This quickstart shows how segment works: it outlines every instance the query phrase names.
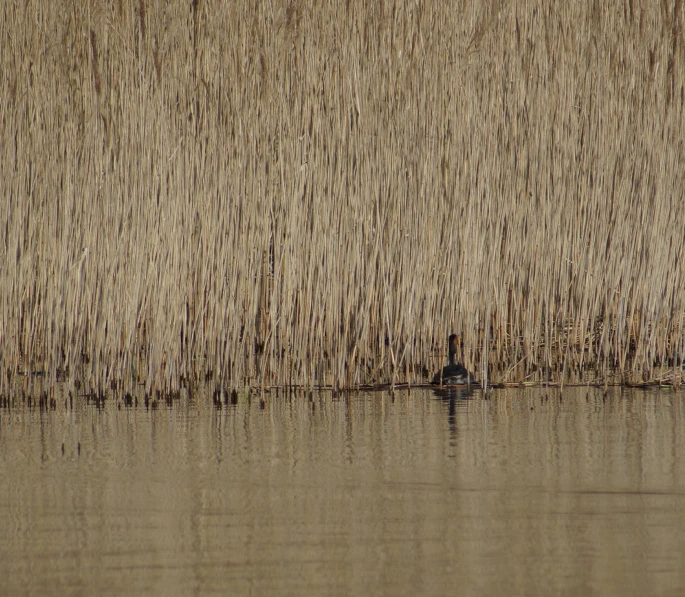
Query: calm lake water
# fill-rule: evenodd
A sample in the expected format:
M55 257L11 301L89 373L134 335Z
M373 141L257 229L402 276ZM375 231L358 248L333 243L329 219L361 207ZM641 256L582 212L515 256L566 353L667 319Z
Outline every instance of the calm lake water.
M617 389L606 394L589 388L557 390L536 388L443 396L429 390L333 395L267 396L265 402L240 396L237 405L215 409L210 396L183 397L169 406L128 408L109 399L101 408L76 398L71 409L60 400L52 412L21 404L0 412L0 595L440 595L684 595L685 587L685 393Z

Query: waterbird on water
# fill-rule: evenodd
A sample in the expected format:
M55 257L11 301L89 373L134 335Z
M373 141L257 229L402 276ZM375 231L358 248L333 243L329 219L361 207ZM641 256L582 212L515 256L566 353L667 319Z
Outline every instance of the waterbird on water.
M473 375L461 364L456 362L456 357L458 338L456 334L451 334L448 339L449 357L449 364L435 374L433 378L432 383L452 386L457 385L470 385L474 383Z

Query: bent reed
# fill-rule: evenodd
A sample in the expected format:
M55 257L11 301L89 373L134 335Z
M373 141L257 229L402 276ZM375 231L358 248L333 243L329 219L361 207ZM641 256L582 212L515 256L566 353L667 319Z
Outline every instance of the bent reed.
M352 388L375 383L422 383L445 363L447 334L455 331L462 338L459 357L480 379L495 382L609 383L655 381L681 384L685 354L685 104L682 0L548 3L537 1L327 3L308 1L250 3L203 0L84 2L5 2L0 9L2 49L0 56L0 195L0 317L2 392L26 383L53 384L64 377L98 391L110 388L173 391L188 381L209 380L225 388L284 386Z

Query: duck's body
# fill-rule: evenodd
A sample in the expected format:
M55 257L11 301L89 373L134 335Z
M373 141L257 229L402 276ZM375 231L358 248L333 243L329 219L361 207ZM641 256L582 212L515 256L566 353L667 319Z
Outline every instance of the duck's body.
M449 364L435 374L432 381L433 384L450 385L469 385L474 384L474 379L470 372L461 364L456 362L456 357L458 337L454 334L451 334L448 341L449 351Z
M438 371L435 375L432 381L433 384L452 385L470 385L474 383L473 377L467 369L461 364L456 363L445 366L442 371Z

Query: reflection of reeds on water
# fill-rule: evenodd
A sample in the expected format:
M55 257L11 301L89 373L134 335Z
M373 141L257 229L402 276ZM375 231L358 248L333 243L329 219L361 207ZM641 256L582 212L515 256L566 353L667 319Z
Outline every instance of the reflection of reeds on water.
M256 3L246 14L242 3L172 1L158 5L139 3L4 3L1 8L0 167L0 318L2 385L31 370L83 380L90 388L175 388L184 380L213 379L225 387L280 384L353 386L366 383L420 381L444 364L444 339L452 330L464 338L461 359L481 380L487 372L491 381L600 379L617 370L617 380L679 379L685 348L685 242L684 20L682 2L629 4L516 2L398 4Z

